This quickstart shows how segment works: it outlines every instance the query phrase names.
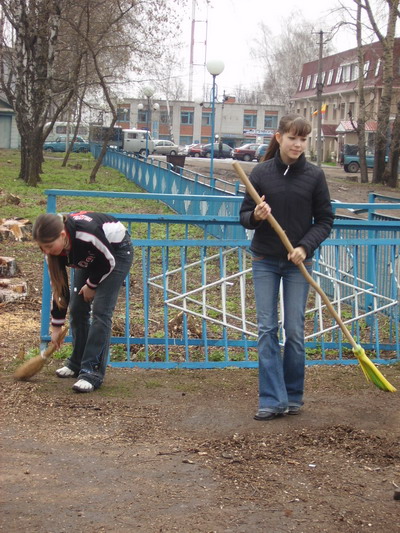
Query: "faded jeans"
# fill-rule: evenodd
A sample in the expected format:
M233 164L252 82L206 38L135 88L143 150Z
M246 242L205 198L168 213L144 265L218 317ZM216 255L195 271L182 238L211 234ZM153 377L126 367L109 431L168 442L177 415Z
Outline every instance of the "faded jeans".
M86 281L88 274L86 269L75 269L70 304L70 323L73 340L73 351L66 364L69 368L79 374L79 379L84 379L97 388L102 384L107 366L113 314L120 289L130 269L133 258L133 250L130 240L122 243L115 253L116 264L112 272L97 287L94 298L91 304L84 301L83 297L78 293Z
M309 288L309 284L302 274L298 267L288 260L265 256L253 255L252 269L256 301L258 328L259 386L259 408L268 412L282 413L286 411L289 406L301 406L303 402L305 367L304 327L305 310ZM279 290L281 279L283 286L283 297L285 341L282 355L279 342L278 309ZM303 262L310 274L312 267L312 259Z

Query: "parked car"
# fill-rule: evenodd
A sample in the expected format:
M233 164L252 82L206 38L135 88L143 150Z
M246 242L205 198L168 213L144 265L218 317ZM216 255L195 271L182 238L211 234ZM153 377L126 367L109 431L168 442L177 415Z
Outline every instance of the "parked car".
M43 146L43 150L50 152L65 152L67 145L67 136L63 135L56 138L56 140L54 141L45 142ZM88 152L90 149L90 145L83 137L77 136L73 146L73 152Z
M343 167L345 171L351 173L357 173L360 169L360 163L358 155L343 155ZM374 154L370 153L366 153L366 160L367 168L374 168ZM388 156L385 156L386 164L388 161Z
M214 143L214 158L220 158L218 157L227 158L231 158L232 156L232 147L224 143L222 145L222 152L220 156L219 149L219 143ZM201 152L201 157L206 157L210 158L211 156L211 143L209 144L203 145Z
M265 154L269 145L269 143L267 144L260 144L256 151L255 158L259 163L261 159Z
M168 155L177 155L180 150L180 147L171 141L169 140L154 140L154 147L153 154Z
M232 158L238 160L247 161L251 161L256 158L255 157L256 152L257 148L261 145L257 144L245 144L241 146L234 149L232 153Z
M199 157L201 156L201 152L203 145L201 144L192 144L185 147L184 153L188 156L195 157Z

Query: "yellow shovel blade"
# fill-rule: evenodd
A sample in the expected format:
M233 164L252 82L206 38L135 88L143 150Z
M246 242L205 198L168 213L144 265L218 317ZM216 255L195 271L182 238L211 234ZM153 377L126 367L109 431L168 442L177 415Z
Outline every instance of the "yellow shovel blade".
M364 349L359 345L357 345L357 349L353 348L353 351L359 362L366 378L373 383L382 390L391 392L395 392L396 388L391 385L382 374L379 370L374 364L366 355Z

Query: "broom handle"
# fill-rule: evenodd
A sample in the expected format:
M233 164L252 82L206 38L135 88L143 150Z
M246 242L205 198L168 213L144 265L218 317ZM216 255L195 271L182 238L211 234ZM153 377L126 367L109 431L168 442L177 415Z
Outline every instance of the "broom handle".
M41 355L42 358L46 360L57 350L57 346L55 343L51 342L46 349ZM67 333L67 328L63 328L60 332L57 339L58 342L62 342L64 339Z
M305 278L321 297L331 314L354 349L359 347L353 338L350 332L332 305L326 294L309 273L303 263L299 263L298 267ZM238 162L234 162L233 166L240 179L245 186L247 191L257 205L262 203L261 198ZM271 213L267 219L267 220L279 237L288 252L292 252L294 249L285 232Z

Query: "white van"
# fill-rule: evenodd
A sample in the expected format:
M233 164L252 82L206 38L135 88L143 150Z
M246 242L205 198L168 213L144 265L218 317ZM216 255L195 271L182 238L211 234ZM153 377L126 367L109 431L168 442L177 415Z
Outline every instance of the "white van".
M145 130L131 129L123 129L123 145L122 149L129 152L138 153L142 155L146 155L146 147L149 154L152 154L154 150L154 142L149 131Z

